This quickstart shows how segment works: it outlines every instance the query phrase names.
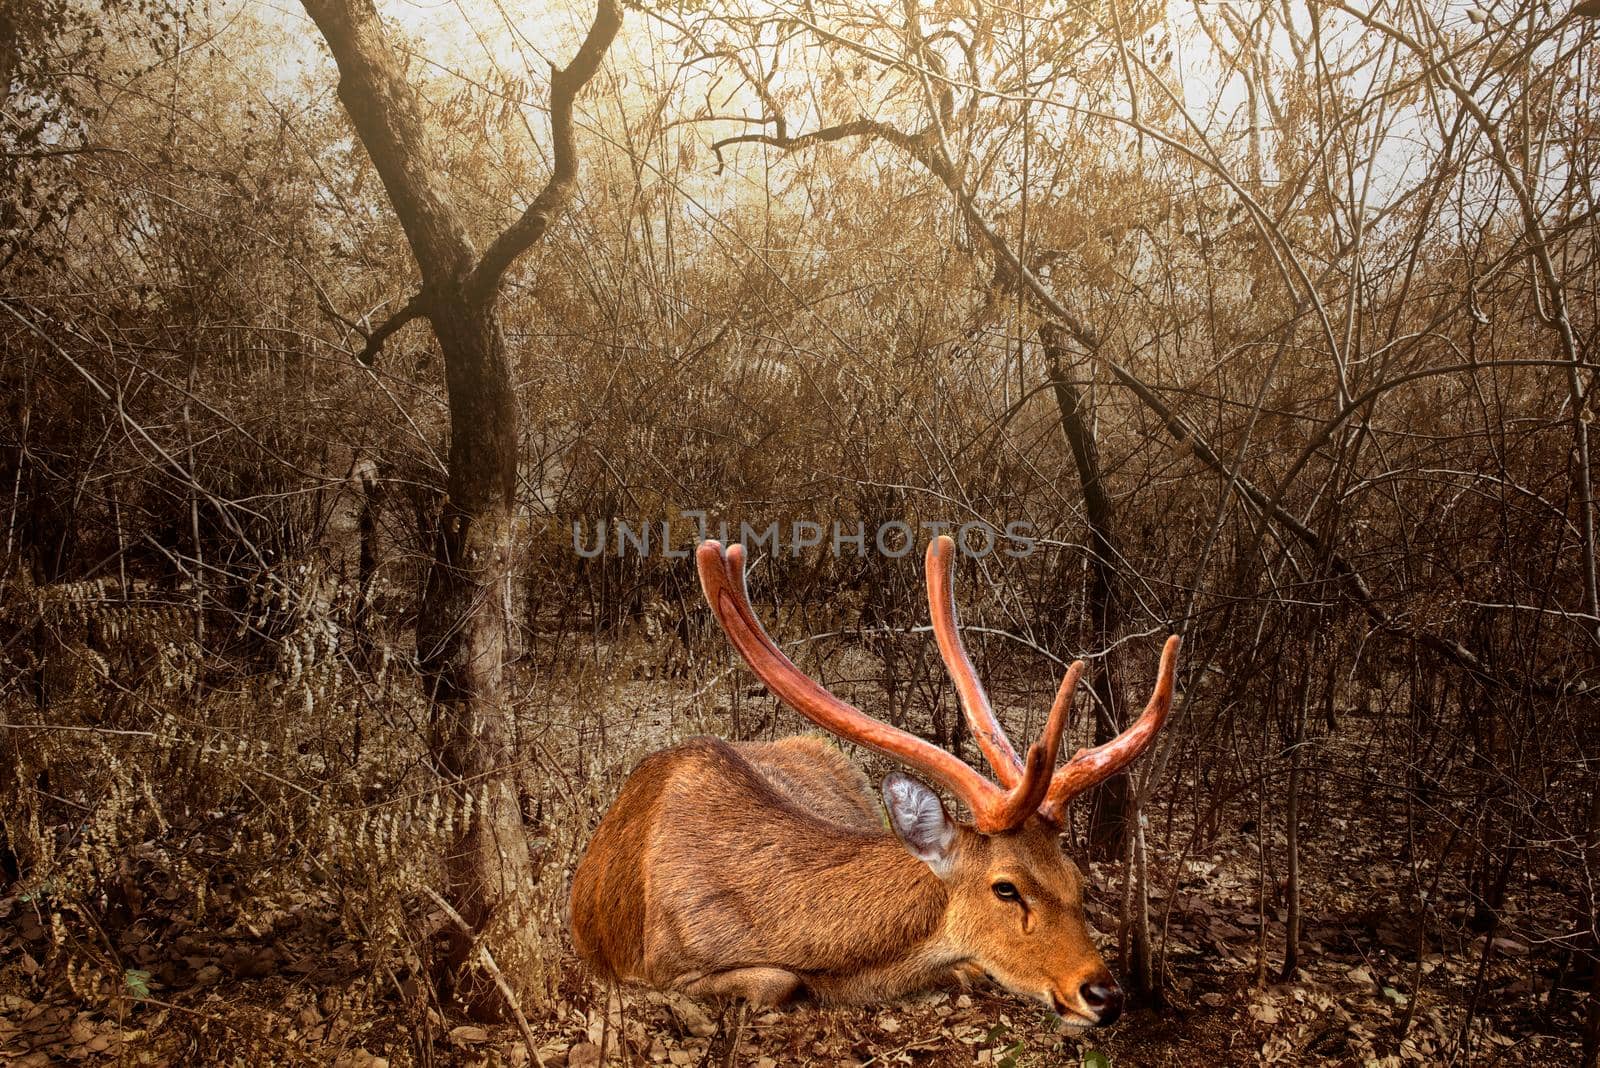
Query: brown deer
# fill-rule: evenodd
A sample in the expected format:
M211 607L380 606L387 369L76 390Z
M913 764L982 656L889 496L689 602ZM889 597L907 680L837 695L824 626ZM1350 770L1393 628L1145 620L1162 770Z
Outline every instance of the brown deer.
M607 977L680 990L693 996L774 1005L808 996L837 1005L891 999L934 986L986 976L1015 993L1038 999L1079 1027L1112 1023L1121 1012L1124 996L1092 942L1083 909L1084 877L1058 844L1066 802L1129 764L1152 743L1172 705L1178 637L1167 639L1154 692L1142 716L1123 734L1054 768L1082 661L1067 670L1040 740L1020 759L1000 727L958 635L951 586L954 543L941 536L927 548L927 583L934 634L973 734L998 780L993 783L955 756L917 737L867 716L806 677L773 643L751 609L745 585L742 546L703 542L696 555L706 599L729 639L772 693L830 733L885 754L950 791L972 811L971 825L954 820L929 785L896 771L885 778L881 810L863 772L828 742L812 736L749 744L696 737L642 760L603 819L574 875L571 912L574 943L582 958Z

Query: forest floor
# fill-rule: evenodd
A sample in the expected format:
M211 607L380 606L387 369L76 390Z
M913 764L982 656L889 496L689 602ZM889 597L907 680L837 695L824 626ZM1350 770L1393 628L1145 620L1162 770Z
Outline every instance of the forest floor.
M1464 1015L1455 999L1435 990L1412 991L1402 946L1371 942L1355 919L1313 932L1314 948L1297 982L1254 986L1254 934L1242 924L1249 914L1195 898L1173 920L1172 1004L1161 1010L1132 1010L1112 1029L1065 1031L1043 1007L991 990L952 991L871 1009L796 1008L753 1015L744 1031L738 1063L766 1068L795 1064L872 1066L1059 1065L1405 1064L1562 1065L1575 1063L1576 997L1552 1020L1540 1012L1544 1000L1515 995L1542 982L1528 967L1527 947L1506 938L1484 974L1486 1006L1470 1027L1470 1047L1459 1051ZM311 1064L355 1068L418 1064L594 1067L622 1036L632 1064L698 1065L717 1025L711 1009L679 996L631 990L605 1013L606 995L569 959L556 1007L530 1022L539 1046L532 1058L517 1028L438 1019L421 1042L397 997L351 1005L344 985L362 970L357 947L339 941L333 914L295 917L263 939L245 931L191 932L130 949L129 959L149 965L125 981L127 996L105 997L97 976L77 974L40 984L50 935L25 903L12 898L0 904L0 1065L28 1068L54 1064ZM1452 961L1423 958L1426 974L1452 969ZM1409 1032L1399 1037L1411 1007Z
M1472 933L1470 891L1385 853L1378 843L1395 842L1396 797L1384 795L1365 725L1352 716L1341 735L1323 743L1346 748L1335 763L1377 776L1334 778L1309 797L1303 872L1306 916L1301 966L1290 982L1273 981L1282 964L1282 880L1272 866L1263 884L1254 802L1222 806L1202 845L1191 845L1191 815L1161 807L1150 812L1153 923L1167 963L1165 1008L1134 1008L1108 1030L1067 1031L1041 1006L985 988L940 992L916 1000L863 1009L796 1008L753 1015L740 1042L741 1065L1126 1066L1269 1064L1316 1065L1569 1065L1575 1063L1586 978L1571 976L1550 996L1563 962L1554 949L1570 925L1570 890L1560 872L1515 879L1490 935ZM366 944L349 938L336 893L329 889L265 920L232 920L223 900L199 923L182 904L187 895L150 889L131 916L111 908L68 935L36 898L0 896L0 1066L268 1064L377 1068L381 1065L529 1065L588 1068L604 1063L698 1065L716 1026L711 1008L655 992L625 990L619 1009L563 947L554 1004L531 1015L532 1051L516 1026L484 1026L443 1014L405 970L373 960ZM1117 864L1092 866L1091 921L1101 933L1114 933L1121 882ZM61 952L86 927L96 931L94 952ZM248 885L249 873L212 873L212 883ZM105 967L61 966L63 959L113 961ZM1266 835L1269 853L1282 854L1281 829ZM564 932L550 931L550 945L567 947Z
M1400 916L1340 904L1370 898L1356 885L1318 889L1318 916L1308 931L1306 962L1294 982L1255 986L1255 881L1247 866L1206 860L1192 865L1184 896L1168 917L1169 1007L1131 1011L1114 1028L1067 1032L1039 1005L986 989L948 992L870 1009L797 1008L754 1015L744 1032L739 1063L751 1065L976 1065L1407 1064L1556 1065L1574 1063L1580 999L1569 992L1548 1012L1549 968L1523 940L1501 935L1479 981L1483 939L1449 954L1432 945L1416 960L1417 937ZM343 939L334 909L311 906L267 931L194 929L181 917L135 925L118 941L128 967L119 996L106 993L106 976L77 973L50 977L50 923L22 899L0 899L0 1064L22 1068L54 1064L320 1064L351 1068L414 1064L594 1066L621 1034L634 1064L698 1065L716 1025L707 1008L680 997L632 990L607 1014L605 994L567 957L557 1005L531 1021L539 1046L532 1058L517 1029L432 1018L425 1037L399 997L407 982L351 1000L350 986L364 971L359 947ZM1464 1036L1464 994L1479 986L1479 1009ZM1096 910L1101 931L1113 920L1105 903ZM1343 862L1328 871L1356 872L1359 866ZM1097 871L1097 882L1108 887L1110 871Z

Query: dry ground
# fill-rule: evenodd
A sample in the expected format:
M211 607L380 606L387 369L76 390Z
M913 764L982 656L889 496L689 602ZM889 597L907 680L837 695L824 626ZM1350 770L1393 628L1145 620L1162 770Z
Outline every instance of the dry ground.
M1531 873L1515 882L1484 961L1485 937L1470 931L1467 890L1444 878L1420 924L1411 868L1376 844L1391 841L1397 800L1357 775L1323 782L1307 817L1304 965L1293 982L1257 984L1260 832L1253 800L1223 807L1214 838L1190 849L1187 815L1152 809L1153 905L1168 959L1166 1008L1134 1010L1105 1032L1067 1033L1040 1007L990 990L948 991L907 1003L852 1010L801 1008L756 1015L744 1036L741 1063L753 1065L1087 1065L1380 1064L1565 1065L1575 1063L1582 998L1574 989L1550 990L1561 963L1551 944L1569 925L1570 892L1561 872ZM588 1068L598 1062L601 1043L637 1064L697 1064L714 1025L703 1009L684 999L627 990L619 1012L562 947L556 1001L530 1018L536 1050L512 1026L483 1027L441 1013L414 976L350 937L334 892L310 894L297 907L245 922L232 917L221 892L202 923L176 904L189 896L149 880L136 910L109 908L58 926L37 898L0 897L0 1064L243 1065L545 1065ZM1101 932L1113 931L1120 881L1117 865L1094 866L1092 916ZM1349 716L1329 745L1344 749L1330 765L1358 768L1370 765L1366 722ZM1265 886L1266 962L1274 971L1281 957L1282 889L1275 875ZM443 928L419 894L414 909L418 931ZM63 967L64 958L116 960L120 970ZM212 884L248 886L249 872L213 871ZM96 940L96 954L63 954L62 944L86 937ZM707 725L674 719L669 732L680 736ZM1266 835L1270 850L1281 857L1281 830ZM619 779L631 758L619 755L612 776ZM614 745L618 753L639 748L636 737ZM550 931L551 946L566 947L562 931ZM1568 975L1566 987L1587 986L1587 978ZM1464 1008L1477 990L1470 1026Z
M761 1014L748 1022L741 1064L961 1065L1416 1064L1447 1063L1462 1039L1462 995L1474 978L1482 939L1458 953L1425 952L1419 973L1409 955L1415 938L1403 925L1361 914L1324 914L1311 930L1308 960L1298 982L1255 988L1250 873L1208 860L1200 863L1169 923L1171 1005L1161 1010L1135 1010L1106 1032L1067 1033L1039 1006L989 990L953 991L874 1009L795 1009ZM395 975L393 985L368 980L359 947L344 939L331 909L310 907L268 931L187 929L183 921L137 923L120 937L130 969L115 992L107 975L49 975L50 925L25 900L0 901L0 1064L331 1064L356 1068L380 1064L518 1065L531 1063L525 1043L513 1027L482 1028L462 1021L430 1019L426 1038L412 1008L413 979ZM569 958L557 1005L532 1021L543 1064L578 1068L598 1063L599 1042L615 1050L619 1031L634 1063L698 1064L715 1023L688 999L628 990L619 1012ZM1484 974L1484 1006L1456 1063L1524 1065L1574 1063L1578 1001L1570 992L1549 1012L1547 966L1525 942L1503 937ZM1401 1041L1400 1024L1414 1006L1408 1035ZM1319 900L1335 906L1343 894L1332 890Z

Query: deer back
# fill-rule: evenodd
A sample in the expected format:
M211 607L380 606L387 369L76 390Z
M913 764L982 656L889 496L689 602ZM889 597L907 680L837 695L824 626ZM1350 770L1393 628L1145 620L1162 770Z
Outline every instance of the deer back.
M582 957L604 973L666 986L696 973L756 962L801 973L845 971L895 959L936 931L945 909L943 885L884 829L878 806L861 771L832 746L817 738L797 737L774 742L735 745L713 738L696 738L653 755L639 765L597 830L574 878L571 910L575 945Z

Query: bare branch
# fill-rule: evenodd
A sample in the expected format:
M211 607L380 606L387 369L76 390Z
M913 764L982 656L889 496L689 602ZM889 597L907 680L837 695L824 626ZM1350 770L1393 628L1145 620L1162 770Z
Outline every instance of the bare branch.
M711 147L718 160L718 171L722 170L725 163L723 148L740 144L764 144L786 151L796 150L818 144L831 143L855 137L874 137L895 145L915 154L915 135L910 135L888 124L865 118L855 120L795 135L756 133L731 136L714 142ZM774 122L780 131L785 128L781 117L774 116L764 121Z
M573 125L573 109L577 96L593 77L621 25L622 9L619 0L598 0L595 17L579 51L567 68L552 72L550 109L554 163L549 180L520 217L493 241L472 272L465 289L469 301L491 300L510 264L544 236L555 216L563 209L570 198L579 168Z
M418 292L411 297L404 306L377 327L365 335L365 345L356 355L357 361L367 367L373 366L377 357L389 337L411 322L428 314L428 305L424 292Z

